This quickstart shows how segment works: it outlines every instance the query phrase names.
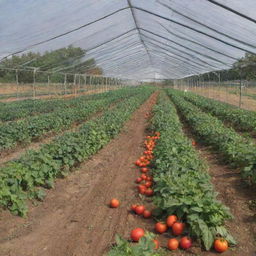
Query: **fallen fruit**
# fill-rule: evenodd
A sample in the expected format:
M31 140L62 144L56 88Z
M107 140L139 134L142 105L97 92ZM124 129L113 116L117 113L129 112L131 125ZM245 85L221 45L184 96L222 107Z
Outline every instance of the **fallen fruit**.
M167 231L168 228L166 224L164 223L159 222L155 224L155 229L157 232L161 234Z
M154 192L151 188L147 188L149 189L146 189L144 193L148 196L152 196L154 193Z
M153 241L155 245L154 249L159 249L160 245L159 241L155 239Z
M177 220L177 216L175 215L170 215L169 217L168 215L168 219L167 217L166 223L168 227L172 227L172 226Z
M174 235L181 235L184 229L184 223L179 222L175 222L172 226L172 231Z
M192 241L189 237L185 236L186 237L182 237L182 239L180 241L180 247L185 250L190 248L192 245Z
M141 215L142 215L145 210L145 207L142 205L138 205L135 209L136 214Z
M171 239L169 239L167 245L168 249L171 250L176 250L177 249L179 245L179 241L177 239L173 238Z
M214 248L216 251L221 253L227 250L228 248L228 243L225 239L221 238L220 239L216 239L214 242Z
M144 167L142 168L141 169L142 174L143 173L147 173L148 172L148 168Z
M143 217L146 218L150 218L152 214L151 213L149 210L145 210L143 213Z
M132 230L130 235L132 240L136 242L140 240L140 238L144 236L145 233L143 229L141 228L137 228Z
M120 203L119 200L115 199L112 199L110 202L110 206L111 208L115 208L119 207Z
M135 182L138 183L139 183L143 180L142 179L140 176L139 178L137 178Z
M138 205L134 204L131 206L131 210L135 212L135 210Z

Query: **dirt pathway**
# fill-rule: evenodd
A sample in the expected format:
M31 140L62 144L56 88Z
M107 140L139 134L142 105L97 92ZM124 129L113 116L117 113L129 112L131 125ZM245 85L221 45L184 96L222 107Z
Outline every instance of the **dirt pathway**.
M134 188L134 181L137 175L133 162L143 151L143 142L145 129L147 124L145 118L145 113L151 109L153 102L156 97L156 93L138 110L133 115L132 119L126 123L125 127L120 135L110 143L90 160L80 166L79 171L75 172L63 180L59 180L56 184L55 189L49 191L45 200L38 206L30 207L29 215L27 219L12 216L7 211L0 213L0 256L93 256L102 255L113 241L116 233L127 235L134 226L137 218L128 213L127 209L136 199L137 194ZM122 204L119 209L111 209L106 205L112 197L117 197L121 200Z

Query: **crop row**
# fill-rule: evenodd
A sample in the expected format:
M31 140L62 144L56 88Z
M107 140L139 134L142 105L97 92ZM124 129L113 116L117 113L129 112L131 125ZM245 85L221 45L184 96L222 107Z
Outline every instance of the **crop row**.
M89 100L102 99L106 97L107 93L99 93L101 94L88 95L70 99L62 99L40 100L26 100L3 104L0 109L0 121L4 122L24 118L35 115L43 113L47 113L65 108L72 107L78 107L82 102L82 105L85 101Z
M211 146L224 156L226 162L231 163L233 166L241 168L241 175L251 183L256 183L256 146L252 140L244 138L237 133L231 128L227 128L220 120L213 116L202 111L197 107L180 96L180 92L173 90L168 90L168 93L182 115L186 120L200 140L204 143Z
M229 211L221 202L216 199L216 195L210 181L210 177L207 173L207 167L199 158L189 139L184 136L180 122L174 106L166 96L162 94L153 110L154 115L151 121L151 130L160 132L161 136L154 150L154 156L152 173L154 177L154 204L158 207L154 214L159 218L165 219L167 216L175 214L180 219L187 223L189 227L188 231L191 236L199 239L208 251L213 244L216 234L226 238L231 243L235 243L232 237L228 233L224 226L224 221L231 218Z
M17 144L22 143L29 143L33 140L37 139L49 132L56 132L65 129L69 127L75 123L80 123L85 120L91 115L103 109L108 107L111 103L128 96L133 95L137 91L127 90L120 90L116 91L112 91L106 94L105 93L105 98L95 100L79 102L76 107L70 108L63 108L57 111L52 112L47 114L42 114L37 116L33 116L26 119L5 123L0 126L0 152L6 149L14 148Z
M187 93L182 94L186 100L190 101L192 103L201 109L210 113L215 116L224 121L226 121L232 125L236 130L245 131L256 133L256 113L248 110L240 109L234 106L211 99L206 98L192 93L187 92Z
M83 161L94 154L113 138L114 136L118 134L124 123L136 109L141 104L147 99L152 92L152 89L142 88L136 90L136 96L130 97L119 103L111 109L107 110L103 115L82 125L77 132L68 132L57 138L50 144L43 145L39 151L30 151L16 161L11 161L4 167L0 169L0 205L8 209L15 214L25 215L27 210L26 203L26 198L31 198L42 199L44 195L43 190L38 188L40 186L47 188L51 188L54 184L54 180L58 177L66 176L72 167L76 166Z

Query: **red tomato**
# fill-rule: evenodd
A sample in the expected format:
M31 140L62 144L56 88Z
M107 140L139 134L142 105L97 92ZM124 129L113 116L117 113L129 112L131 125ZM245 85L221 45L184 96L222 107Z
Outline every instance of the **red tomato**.
M166 224L164 223L159 222L155 224L155 229L157 232L161 234L167 231L168 228Z
M172 227L172 226L177 220L177 216L176 215L172 215L168 217L166 221L166 223L168 227Z
M228 248L228 243L225 239L221 238L222 239L216 239L214 242L214 248L216 251L221 253L222 252L226 251Z
M135 210L135 211L138 215L142 215L144 213L145 209L146 208L142 205L138 205Z
M140 240L140 238L144 236L145 233L143 229L141 228L137 228L132 230L130 235L132 240L136 242Z
M147 173L148 172L148 168L144 167L142 168L141 169L142 174L143 173Z
M138 186L139 193L141 194L145 194L147 190L148 189L144 186L146 185L142 185L142 184Z
M152 181L154 179L150 176L147 176L146 180L148 181Z
M169 250L176 250L178 248L179 244L178 240L174 238L170 239L169 238L167 246Z
M148 177L144 174L142 174L141 177L142 180L146 180L147 178Z
M151 216L151 212L147 210L146 209L143 213L143 217L146 218L150 218Z
M175 222L172 226L172 231L174 235L181 235L184 229L184 223L179 222Z
M140 183L142 180L141 176L140 178L139 176L136 180L136 183Z
M110 206L111 208L115 208L119 207L120 203L117 199L112 199L110 202Z
M159 241L155 239L153 241L155 245L154 249L159 249L160 245Z
M140 160L137 160L135 163L135 165L140 166L141 163Z
M150 181L147 181L145 184L146 187L148 188L152 186L154 184Z
M131 206L131 210L135 212L135 210L138 205L134 204Z
M180 247L185 250L190 248L192 245L192 240L189 238L185 236L186 237L182 237L182 239L180 241Z
M154 193L154 192L151 188L147 188L149 189L146 189L144 193L148 196L152 196Z

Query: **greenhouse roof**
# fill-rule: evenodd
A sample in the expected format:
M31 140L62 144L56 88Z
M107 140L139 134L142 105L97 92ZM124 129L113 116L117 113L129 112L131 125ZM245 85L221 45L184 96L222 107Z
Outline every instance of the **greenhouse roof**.
M174 79L215 70L227 69L247 52L256 54L256 0L250 0L117 0L0 0L0 59L30 51L43 51L56 49L70 45L79 46L87 51L84 59L95 58L98 65L102 67L106 75L119 77L140 79L163 78Z

